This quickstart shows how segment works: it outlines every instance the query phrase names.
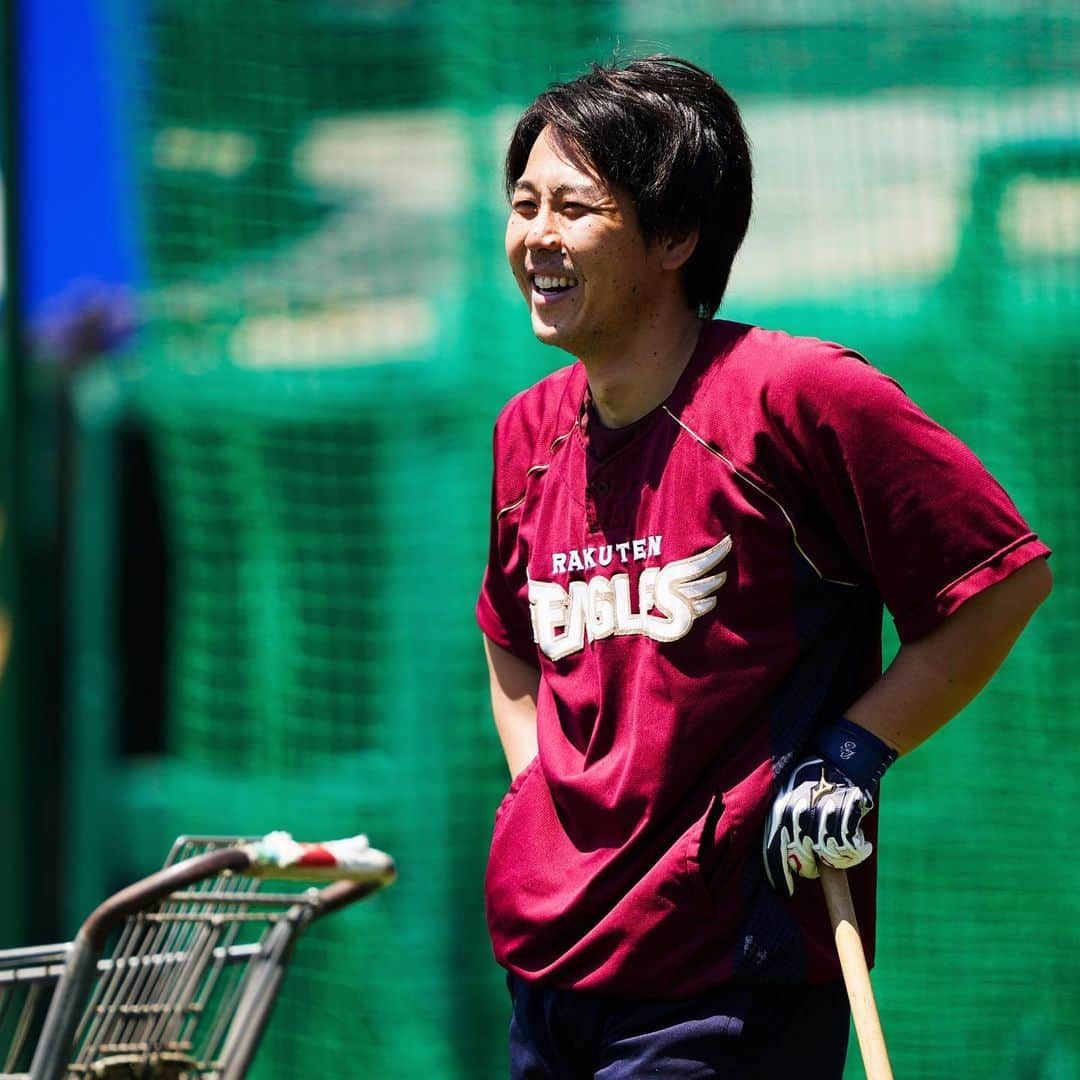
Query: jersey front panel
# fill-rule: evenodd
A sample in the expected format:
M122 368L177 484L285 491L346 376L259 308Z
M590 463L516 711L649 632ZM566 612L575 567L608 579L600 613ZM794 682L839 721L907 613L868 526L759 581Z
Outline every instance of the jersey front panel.
M497 813L487 879L488 916L497 959L520 975L565 986L655 997L686 995L732 978L782 982L839 976L819 887L803 882L792 901L775 895L765 883L760 854L762 829L778 776L792 764L816 723L840 714L880 673L881 590L872 575L873 559L847 551L829 513L814 521L814 498L790 477L815 465L785 460L784 438L754 414L761 376L743 377L739 356L757 360L762 343L748 329L712 323L674 393L619 450L600 463L587 452L585 380L577 368L516 403L516 431L506 427L496 478L497 529L478 614L485 634L541 668L537 721L540 756L515 781ZM872 940L875 859L850 874L863 929ZM1026 527L1010 520L1008 538L1025 536ZM986 554L1004 546L990 536Z

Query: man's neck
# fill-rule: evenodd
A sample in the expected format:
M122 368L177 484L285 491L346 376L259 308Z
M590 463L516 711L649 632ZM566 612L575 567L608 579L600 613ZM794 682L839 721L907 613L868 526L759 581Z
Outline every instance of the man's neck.
M657 323L657 331L637 337L631 344L601 355L581 358L587 374L593 405L603 425L610 428L625 427L649 413L670 395L694 352L703 324L696 314L686 311L684 317Z

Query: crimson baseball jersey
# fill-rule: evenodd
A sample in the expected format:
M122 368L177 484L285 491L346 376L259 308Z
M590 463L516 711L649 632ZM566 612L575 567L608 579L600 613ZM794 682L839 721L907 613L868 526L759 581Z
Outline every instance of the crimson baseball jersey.
M819 882L801 880L791 901L769 889L760 857L764 822L780 776L799 758L815 724L836 718L879 677L882 605L889 607L904 642L923 636L967 599L1047 551L973 454L915 406L895 383L841 346L724 321L704 323L697 349L669 399L626 431L606 433L592 420L586 373L579 363L559 371L510 401L495 424L492 547L476 614L488 638L540 670L537 722L539 756L514 780L496 815L486 882L488 922L497 960L522 977L564 987L648 997L680 997L729 980L815 981L840 977ZM849 874L861 926L872 946L876 855ZM865 823L873 841L877 814Z

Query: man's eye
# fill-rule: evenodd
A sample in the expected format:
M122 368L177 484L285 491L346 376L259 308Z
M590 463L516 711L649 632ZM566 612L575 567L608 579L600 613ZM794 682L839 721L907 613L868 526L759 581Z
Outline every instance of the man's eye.
M564 213L572 217L576 217L589 212L590 208L585 204L573 202L564 203Z
M530 200L515 201L511 206L512 210L515 214L526 216L533 214L536 210L536 204Z

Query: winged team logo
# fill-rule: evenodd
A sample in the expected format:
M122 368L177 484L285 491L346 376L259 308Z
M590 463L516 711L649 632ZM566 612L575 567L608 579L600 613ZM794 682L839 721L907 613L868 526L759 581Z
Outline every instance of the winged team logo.
M529 580L529 598L534 638L540 650L552 660L559 660L583 649L587 640L591 642L617 635L642 635L659 642L673 642L685 636L698 618L712 610L717 604L716 593L726 581L727 572L714 572L732 548L730 535L701 553L660 566L643 569L638 577L637 596L633 598L629 573L618 573L608 577L598 574L585 581L571 581L567 589L555 582Z

